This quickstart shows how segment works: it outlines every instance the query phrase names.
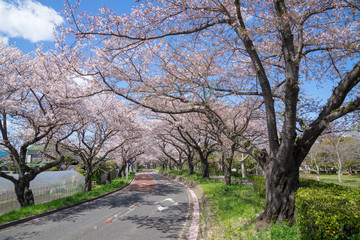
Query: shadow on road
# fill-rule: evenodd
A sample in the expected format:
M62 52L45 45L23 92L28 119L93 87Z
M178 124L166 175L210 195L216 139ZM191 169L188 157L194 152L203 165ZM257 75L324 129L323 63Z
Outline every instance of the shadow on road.
M169 239L177 239L183 227L183 223L185 223L186 219L186 215L178 214L182 212L186 212L188 207L187 203L183 203L176 206L172 206L168 211L171 211L172 213L165 216L153 216L144 218L143 216L130 216L125 219L130 221L134 224L136 224L138 229L144 228L147 229L155 229L167 235L162 238Z
M184 187L177 183L172 182L165 178L156 174L151 174L151 176L156 182L155 186L150 190L140 191L120 191L99 199L92 201L61 211L43 218L39 221L34 221L24 224L30 226L24 228L22 232L15 231L12 236L4 235L0 232L0 239L10 240L15 239L19 240L26 239L41 239L43 226L52 223L61 228L61 226L67 226L65 223L77 224L87 218L94 217L99 211L112 213L111 209L124 208L127 210L135 204L154 206L152 213L143 212L147 215L140 216L141 213L135 213L138 215L126 215L121 219L130 221L136 228L149 229L155 229L162 233L160 238L171 239L176 239L181 231L186 220L186 213L188 209L188 202L178 203L171 205L165 206L166 203L161 203L165 210L162 211L157 208L160 203L150 200L150 195L157 199L165 199L169 196L177 195L184 192Z
M124 191L120 191L102 198L66 210L61 212L59 212L54 215L49 216L48 221L58 222L65 221L75 222L81 216L85 215L89 212L95 209L104 208L118 208L130 206L135 203L150 204L152 203L144 203L144 196L148 194L162 196L167 196L170 194L177 194L183 191L183 186L176 184L177 185L172 184L171 187L166 184L168 180L156 174L152 175L152 177L161 184L156 184L154 188L150 191L134 191L128 192ZM47 221L38 221L33 224L41 225Z

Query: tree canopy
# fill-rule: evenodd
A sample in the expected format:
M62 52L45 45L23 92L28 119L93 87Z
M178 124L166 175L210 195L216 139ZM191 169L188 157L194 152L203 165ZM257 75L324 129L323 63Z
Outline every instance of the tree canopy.
M89 53L82 63L82 75L91 75L98 92L111 91L137 104L157 112L178 114L196 111L212 117L225 134L230 134L223 122L218 121L216 112L208 111L208 106L215 101L224 100L231 104L251 100L258 103L256 109L262 110L266 124L268 144L265 148L246 138L241 147L255 158L265 172L267 192L267 201L264 213L258 219L260 223L286 219L293 223L295 214L295 192L298 187L299 167L316 140L331 123L351 113L358 111L360 106L359 89L360 73L359 50L360 6L358 2L349 0L293 1L278 0L268 1L219 1L215 0L197 1L150 0L139 2L130 14L117 15L114 10L103 7L98 15L76 12L77 6L67 6L68 19L72 26L62 31L76 38L77 44L71 51L72 56L80 56L83 51ZM325 86L329 84L334 86L328 99L321 105L314 104L314 96L307 96L306 88L316 85Z

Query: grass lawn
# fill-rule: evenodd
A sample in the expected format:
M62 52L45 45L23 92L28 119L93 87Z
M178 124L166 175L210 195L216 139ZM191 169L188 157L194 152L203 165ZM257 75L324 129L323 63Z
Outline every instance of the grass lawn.
M75 195L59 199L54 200L50 202L36 205L22 208L18 210L14 210L6 214L0 215L0 224L24 218L30 216L42 213L48 211L66 206L82 201L94 198L107 193L118 189L124 186L131 181L134 175L129 175L128 182L124 177L120 179L113 180L111 184L101 185L95 188L89 192L75 194Z
M358 189L360 189L360 174L353 174L350 176L349 177L348 173L344 172L342 176L342 181L340 184L338 180L338 175L336 174L329 175L325 174L321 174L320 177L320 181L327 183L339 184L340 185ZM317 178L316 174L301 174L301 177L311 179L316 180Z

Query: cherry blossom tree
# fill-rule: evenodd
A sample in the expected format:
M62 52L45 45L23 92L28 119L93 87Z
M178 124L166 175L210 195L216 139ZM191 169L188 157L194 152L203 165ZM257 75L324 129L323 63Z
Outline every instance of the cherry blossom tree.
M127 166L138 164L140 162L139 159L143 154L149 154L151 146L151 137L150 130L151 122L146 119L142 118L133 118L133 124L129 126L131 129L129 127L128 131L131 131L131 135L123 145L112 154L114 156L112 161L119 167L118 177L122 177L126 170Z
M177 165L179 171L186 160L188 172L189 176L194 173L194 166L200 161L195 161L194 157L196 152L192 147L192 146L187 143L186 139L182 137L186 130L178 126L183 125L187 125L188 119L186 115L176 115L178 116L170 115L158 114L154 116L159 119L158 125L158 129L155 133L158 145L165 157L164 159L169 159ZM167 148L173 149L173 151L177 152L178 157L173 156L169 154L169 151L167 151Z
M140 147L140 149L138 144L134 144L134 139L130 140L131 143L125 144L123 145L125 146L120 147L119 151L115 152L117 154L115 162L119 167L118 177L120 178L124 175L126 171L126 167L132 165L136 164L139 156L143 155L145 153L144 149ZM130 161L129 163L127 162Z
M108 94L102 94L83 100L82 112L78 116L77 124L79 125L75 133L70 137L64 140L61 145L63 148L79 156L86 168L87 172L85 179L85 191L92 191L92 177L96 172L97 168L103 163L109 160L109 155L131 140L133 136L132 129L133 113L125 104L117 100L112 96Z
M158 112L181 113L196 111L203 112L204 104L217 98L225 98L231 95L239 101L250 96L263 99L267 128L268 146L262 149L250 141L244 146L249 154L253 156L265 172L266 184L266 204L264 212L258 218L258 222L268 224L272 221L287 219L292 224L295 220L295 193L299 186L299 168L315 141L324 131L330 123L359 110L360 103L359 92L360 71L359 52L359 25L360 6L358 1L350 0L312 0L308 1L278 0L269 1L251 0L220 1L210 0L202 1L144 0L139 2L129 15L118 15L110 9L100 8L100 15L76 14L76 7L67 9L68 19L72 27L64 30L63 34L74 34L78 41L77 49L92 49L92 54L85 61L86 71L94 76L102 90L112 91L133 102ZM314 107L304 96L307 89L316 85L333 87L328 99L319 109L309 108L307 112L301 112L301 106ZM74 48L74 54L82 52Z
M188 165L190 169L190 173L194 167L194 163L193 159L194 153L198 157L201 164L201 172L203 178L209 177L209 164L208 160L210 156L213 152L217 150L217 146L218 144L209 132L211 126L204 120L205 116L197 113L185 113L187 114L175 115L170 115L170 117L166 119L167 123L171 125L172 131L176 131L176 134L172 135L173 140L177 140L178 144L173 141L173 145L179 153L179 155L184 154L187 156ZM185 148L181 147L182 144ZM183 161L179 159L178 161Z
M159 130L159 126L155 120L147 113L142 110L138 109L133 109L132 111L137 113L137 117L134 121L133 127L131 131L132 133L132 138L125 144L118 149L114 154L114 161L119 168L119 177L126 173L125 172L128 160L130 160L129 166L134 165L138 166L138 167L142 165L147 167L154 166L158 163L161 155L160 151L157 146L156 134Z
M8 46L0 45L0 80L2 86L0 90L0 126L1 136L0 145L6 148L10 155L13 162L18 169L18 177L8 174L4 172L0 172L0 176L9 180L14 183L17 199L22 207L34 204L34 199L33 194L30 188L30 183L38 174L55 166L64 160L64 156L48 158L43 164L38 167L29 167L26 163L27 148L34 144L44 144L44 150L51 144L56 145L54 151L59 151L57 147L59 142L69 136L73 132L72 115L76 101L66 99L67 92L65 86L69 83L67 72L62 70L62 66L53 63L52 52L44 53L39 49L33 53L34 57L21 53L17 48Z
M207 105L206 112L208 123L212 127L209 131L219 145L222 156L224 159L224 175L225 185L230 185L231 181L231 174L232 164L236 152L246 153L246 149L249 139L251 139L253 144L257 143L258 144L267 140L266 138L265 129L263 128L264 120L259 117L259 109L262 104L255 100L245 101L241 104L229 106L219 101L216 105L211 106ZM246 160L244 157L242 161Z
M176 165L177 170L181 170L185 161L184 154L184 153L181 148L176 145L175 142L174 142L162 135L163 136L159 136L159 141L158 146L159 148L166 158Z

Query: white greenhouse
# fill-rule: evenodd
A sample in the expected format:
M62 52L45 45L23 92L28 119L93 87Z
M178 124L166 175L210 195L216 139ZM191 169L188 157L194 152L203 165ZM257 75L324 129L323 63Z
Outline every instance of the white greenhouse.
M85 183L85 177L81 174L75 171L71 170L72 171L61 171L43 172L37 175L35 179L30 183L30 188L33 192L34 196L35 204L38 204L51 201L55 199L62 198L68 196L70 196L83 191ZM4 178L0 177L0 215L8 212L14 209L20 208L20 205L17 200L14 188L14 184L10 181ZM12 175L17 177L17 174Z

